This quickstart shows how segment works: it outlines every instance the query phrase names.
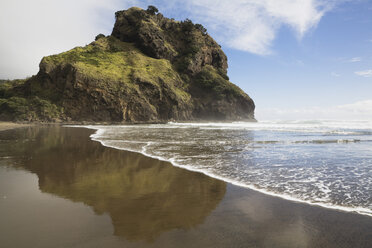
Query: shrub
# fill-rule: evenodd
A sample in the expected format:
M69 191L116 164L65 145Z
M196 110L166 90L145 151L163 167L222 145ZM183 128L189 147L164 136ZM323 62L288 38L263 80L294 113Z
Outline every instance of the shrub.
M181 26L182 30L183 31L187 33L188 33L192 32L195 27L194 26L193 22L189 19L188 18L186 19L185 20L181 22Z
M95 41L96 41L99 39L107 37L103 34L99 34L95 37Z
M197 75L195 79L198 86L199 87L205 90L207 90L214 93L215 94L217 99L221 99L225 97L233 95L233 96L237 96L242 94L242 92L239 87L238 87L230 82L220 75L216 69L211 66L205 66L201 72Z
M0 117L7 120L20 121L33 121L38 120L47 121L51 121L54 119L62 117L63 113L63 108L59 107L47 100L41 99L36 96L31 98L15 97L16 96L5 99L0 98Z
M208 33L207 32L207 29L201 24L195 24L195 28L199 30L204 34Z
M146 11L148 13L152 15L154 15L159 12L157 8L155 6L151 5L149 5Z

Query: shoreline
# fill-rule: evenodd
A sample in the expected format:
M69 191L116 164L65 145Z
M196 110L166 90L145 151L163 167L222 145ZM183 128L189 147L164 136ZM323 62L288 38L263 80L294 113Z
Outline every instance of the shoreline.
M257 119L253 118L254 119L231 120L200 120L196 119L190 120L167 120L145 121L119 122L111 121L57 121L53 122L35 121L23 121L19 122L9 121L0 121L0 127L1 129L1 125L17 126L20 125L25 126L48 125L58 125L62 126L65 125L69 125L73 126L74 125L80 126L87 125L105 125L109 126L110 125L143 125L158 124L177 123L181 123L179 124L186 123L224 123L241 122L254 123L258 123ZM11 129L13 128L8 128Z
M372 218L360 214L334 210L286 200L209 177L199 172L193 172L139 153L107 147L88 137L96 131L91 129L54 126L45 126L26 133L36 138L31 139L20 129L9 132L10 136L1 131L4 138L3 148L13 157L3 161L10 162L25 153L19 153L19 148L12 155L13 139L19 137L16 142L28 151L27 158L14 163L19 168L15 170L3 169L1 193L8 198L0 198L5 204L0 206L7 220L0 226L10 247L26 247L35 242L45 243L44 248L57 243L65 247L79 246L84 247L94 247L93 241L100 242L100 247L185 247L290 247L369 247L372 242ZM19 220L23 230L12 228L15 219ZM49 227L50 221L62 228L58 231ZM76 226L74 219L78 217L84 224ZM33 193L27 197L22 193L26 188ZM19 198L13 193L15 188L20 191ZM92 222L96 228L87 230L86 225L92 226ZM35 226L34 220L45 219ZM31 181L25 178L33 178L33 184L24 184ZM48 240L44 240L45 236L55 237ZM84 208L77 212L72 208ZM21 215L32 211L33 215ZM31 238L29 233L37 229ZM53 161L55 169L49 166ZM34 150L35 145L41 149Z
M365 216L372 217L372 213L370 209L348 207L323 203L313 202L300 199L287 195L273 192L258 188L253 185L248 185L235 181L224 178L220 176L209 173L178 164L173 161L164 159L160 157L132 150L117 147L104 144L104 142L97 139L94 135L99 135L100 129L93 126L103 125L107 126L112 125L130 125L153 124L167 124L159 122L147 123L107 123L105 122L101 123L85 122L47 123L41 122L43 123L26 122L28 123L4 122L0 121L0 132L13 129L36 126L57 126L75 128L83 128L92 130L96 131L87 138L99 142L102 146L119 150L124 151L133 152L154 159L170 163L172 166L183 169L185 170L203 174L204 175L224 182L238 187L255 191L268 196L277 198L285 200L291 202L303 204L311 206L319 207L336 211L340 211L346 213L350 213L359 214ZM196 121L195 121L195 123L201 123Z
M102 130L93 126L78 126L80 125L72 126L68 126L66 127L81 128L85 128L95 130L95 133L89 136L91 139L100 143L102 146L124 151L134 152L153 159L170 163L172 166L183 169L189 171L200 173L204 175L224 182L238 187L255 191L268 196L282 199L291 202L303 204L328 209L335 211L340 211L346 213L350 213L357 214L365 216L372 217L372 210L360 207L356 208L336 205L325 203L308 201L293 197L289 195L282 194L269 191L265 189L260 189L253 185L249 185L245 184L232 180L227 179L220 176L209 173L202 170L191 168L187 166L180 165L171 160L172 159L168 160L158 156L154 156L146 153L128 149L107 145L102 141L97 138Z
M0 131L3 131L13 129L25 127L35 126L35 124L29 123L22 123L10 122L6 122L0 121Z

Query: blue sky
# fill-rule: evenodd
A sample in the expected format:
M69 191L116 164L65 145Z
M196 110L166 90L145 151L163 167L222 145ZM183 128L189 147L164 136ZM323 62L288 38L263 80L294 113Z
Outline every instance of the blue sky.
M202 23L208 31L222 46L229 59L229 74L231 81L239 86L253 98L257 107L256 115L259 119L316 119L320 118L345 119L372 119L372 22L372 1L362 0L326 0L232 0L228 1L216 0L163 1L83 0L9 0L0 2L0 31L3 35L0 44L0 78L20 78L36 74L38 70L38 63L43 56L61 52L76 46L90 43L98 33L110 34L114 21L114 11L134 6L145 8L150 4L156 5L165 16L181 20L189 18L198 23Z

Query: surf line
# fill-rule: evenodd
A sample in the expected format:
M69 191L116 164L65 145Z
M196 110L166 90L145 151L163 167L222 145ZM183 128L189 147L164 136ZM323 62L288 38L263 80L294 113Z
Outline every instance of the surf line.
M168 159L158 156L147 153L145 147L149 145L149 142L145 143L147 144L139 150L138 150L106 144L105 140L99 139L104 137L105 129L101 126L96 126L92 125L86 126L73 125L69 125L65 127L74 127L91 129L96 130L94 134L90 135L90 138L94 141L100 142L103 146L115 149L138 153L148 157L162 161L169 162L174 166L180 168L195 172L201 173L205 175L240 187L246 188L271 196L291 201L325 208L335 210L346 212L355 213L367 216L372 217L372 210L362 207L347 207L326 203L314 202L293 197L289 195L272 192L258 187L254 185L247 184L231 179L214 174L204 170L195 168L177 163L174 159ZM114 127L121 127L119 125Z

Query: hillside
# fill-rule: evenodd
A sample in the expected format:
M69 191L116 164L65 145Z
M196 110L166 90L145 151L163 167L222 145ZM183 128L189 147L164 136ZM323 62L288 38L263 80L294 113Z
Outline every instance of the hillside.
M44 57L40 63L38 74L26 80L0 81L0 120L23 121L65 121L118 122L132 123L153 122L212 120L224 121L241 120L254 121L254 101L238 87L228 80L227 71L227 58L221 48L207 33L202 25L193 23L188 19L181 22L166 18L152 7L147 10L134 7L127 10L116 12L116 20L111 36L98 35L95 41L84 47L78 47L60 54Z

